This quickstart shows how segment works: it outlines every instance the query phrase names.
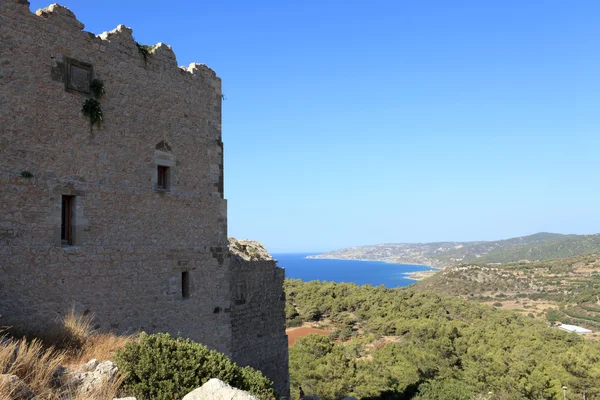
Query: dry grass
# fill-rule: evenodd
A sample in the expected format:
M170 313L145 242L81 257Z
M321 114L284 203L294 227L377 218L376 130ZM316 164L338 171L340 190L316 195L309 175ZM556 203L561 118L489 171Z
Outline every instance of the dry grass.
M130 342L135 339L135 336L118 336L110 334L97 334L92 336L88 339L78 355L67 360L69 365L80 365L85 363L92 359L96 359L100 361L111 360L117 351L125 347Z
M57 378L56 372L63 366L67 366L71 371L93 358L103 361L112 359L116 351L122 348L136 337L132 336L120 336L96 333L92 328L93 315L85 316L71 310L56 326L40 334L28 333L22 339L8 339L8 336L0 336L0 374L14 375L18 376L27 389L35 394L37 398L45 400L103 400L118 397L120 387L124 378L118 374L114 380L106 382L93 392L84 394L67 385L68 377ZM0 379L0 400L12 400L20 398L19 394L24 387L16 387L6 379ZM18 330L10 329L13 338Z
M59 337L63 344L70 348L82 349L93 334L93 314L85 315L77 313L73 307L68 314L62 319L62 324L58 325L62 327L61 337Z
M0 374L15 375L19 377L26 386L40 398L55 399L54 392L56 384L55 373L66 358L64 351L58 351L53 348L44 348L43 344L38 340L29 341L25 338L18 340L6 340L0 346ZM4 380L1 387L0 398L8 398L15 397L20 388L16 387Z

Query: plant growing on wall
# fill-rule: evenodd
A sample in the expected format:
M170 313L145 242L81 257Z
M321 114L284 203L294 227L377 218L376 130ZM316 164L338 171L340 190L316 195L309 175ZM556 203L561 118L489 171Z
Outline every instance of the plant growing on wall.
M142 56L144 60L144 63L147 63L148 58L150 54L150 51L155 47L153 46L140 44L139 42L135 42L137 46L139 52Z
M106 93L104 89L104 85L103 85L102 81L101 81L97 79L93 79L90 85L90 90L93 95L96 99L101 99Z
M83 114L89 118L90 122L90 132L94 131L93 130L93 125L97 123L99 125L103 120L103 116L101 106L99 102L95 99L87 99L84 104L82 108Z
M90 132L93 132L93 126L96 124L100 125L103 120L103 114L100 102L99 101L106 93L104 87L103 82L97 79L93 79L90 85L90 91L91 97L87 99L84 103L82 108L82 112L85 116L89 118L90 122Z

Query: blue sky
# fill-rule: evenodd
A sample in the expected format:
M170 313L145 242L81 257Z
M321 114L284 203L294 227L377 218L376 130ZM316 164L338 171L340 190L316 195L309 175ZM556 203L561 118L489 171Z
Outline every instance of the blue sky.
M536 0L528 1L432 0L414 1L187 1L101 1L64 0L60 3L72 9L90 32L101 33L122 23L133 28L135 38L143 44L167 43L174 47L180 66L199 61L212 67L224 81L223 127L226 193L229 203L229 235L262 241L271 252L316 251L373 243L500 239L544 231L567 233L600 233L600 25L600 3L593 1ZM31 1L32 10L49 5L39 0Z

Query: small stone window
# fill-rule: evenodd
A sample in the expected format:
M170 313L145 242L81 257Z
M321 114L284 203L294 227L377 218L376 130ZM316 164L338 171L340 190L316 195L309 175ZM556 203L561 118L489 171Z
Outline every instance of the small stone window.
M73 216L74 212L75 196L67 195L63 195L61 205L61 244L64 246L68 246L73 245Z
M170 168L166 166L161 165L157 165L157 183L156 188L160 190L169 190L170 188Z
M241 305L246 303L246 300L247 286L245 282L238 282L235 284L234 303L236 305Z
M182 298L187 300L190 296L190 282L189 271L182 271L181 276L181 288Z
M84 243L84 234L88 229L88 222L84 214L83 200L85 197L85 192L68 187L55 188L56 197L53 200L56 206L52 210L51 219L53 222L53 245L59 247L82 246Z
M90 93L90 89L93 73L92 65L73 59L66 59L66 89L86 93Z

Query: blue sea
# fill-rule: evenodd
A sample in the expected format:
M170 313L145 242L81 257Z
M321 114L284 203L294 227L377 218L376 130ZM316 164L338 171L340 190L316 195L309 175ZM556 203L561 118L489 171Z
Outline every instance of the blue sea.
M405 278L410 272L431 270L432 268L422 265L396 264L374 261L341 260L329 259L307 259L306 256L319 253L280 253L271 255L278 260L278 266L285 268L286 278L298 278L304 281L317 280L332 281L337 283L344 282L352 282L359 285L370 284L375 286L384 285L389 288L409 285L416 281Z

